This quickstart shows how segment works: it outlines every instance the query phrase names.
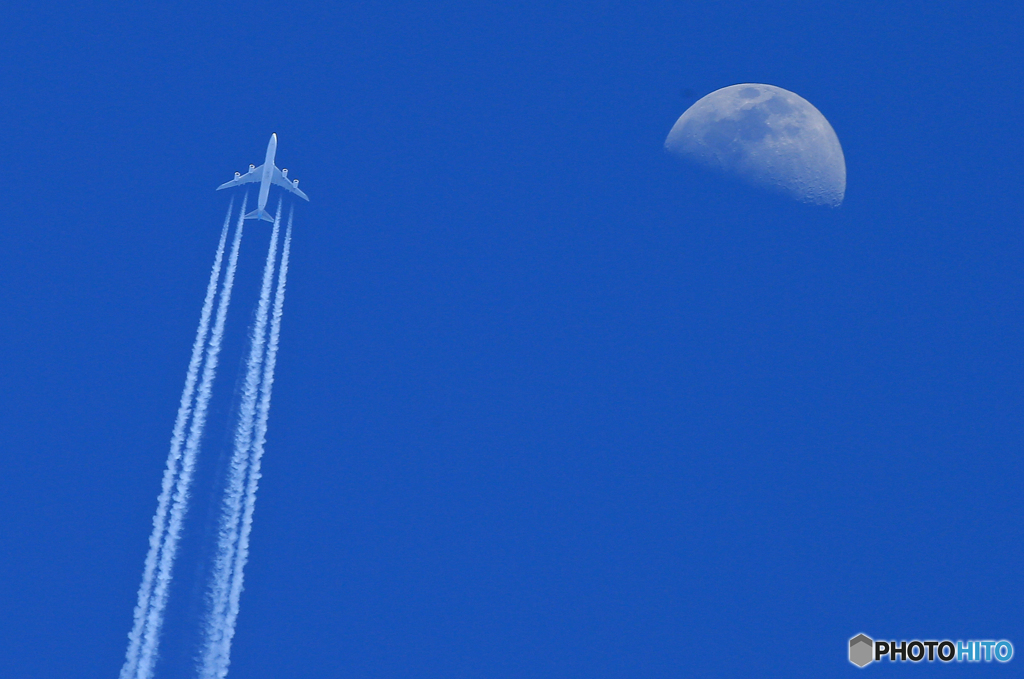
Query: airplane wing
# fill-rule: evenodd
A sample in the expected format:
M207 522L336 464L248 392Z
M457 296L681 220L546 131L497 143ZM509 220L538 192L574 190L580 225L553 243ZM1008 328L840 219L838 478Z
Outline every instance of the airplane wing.
M262 170L263 165L251 169L245 174L236 174L236 178L217 187L217 190L234 187L245 183L258 182L261 180Z
M271 182L276 184L297 195L307 201L309 201L308 196L297 187L298 180L292 180L286 177L279 168L275 166Z

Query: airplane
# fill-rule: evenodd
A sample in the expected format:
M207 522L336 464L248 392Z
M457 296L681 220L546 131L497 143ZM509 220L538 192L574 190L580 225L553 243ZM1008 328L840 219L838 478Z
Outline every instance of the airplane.
M249 171L245 174L235 171L235 178L219 186L217 190L234 187L245 183L260 182L260 188L257 209L245 215L243 219L258 219L274 223L274 218L265 210L271 183L278 185L308 201L308 196L298 188L298 180L288 179L288 169L280 170L274 163L277 145L276 132L271 137L268 145L264 164L258 167L250 164Z

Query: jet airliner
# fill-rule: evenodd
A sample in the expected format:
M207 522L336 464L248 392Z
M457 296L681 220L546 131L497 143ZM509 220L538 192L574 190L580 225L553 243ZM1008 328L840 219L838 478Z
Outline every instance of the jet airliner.
M258 167L250 164L249 171L245 174L235 171L235 178L219 186L217 190L238 186L245 183L260 182L260 188L257 209L245 215L243 219L259 219L270 222L274 222L274 218L265 210L271 183L278 185L308 201L308 196L298 188L298 180L288 179L288 169L281 170L274 164L277 145L276 133L271 136L268 145L264 164Z

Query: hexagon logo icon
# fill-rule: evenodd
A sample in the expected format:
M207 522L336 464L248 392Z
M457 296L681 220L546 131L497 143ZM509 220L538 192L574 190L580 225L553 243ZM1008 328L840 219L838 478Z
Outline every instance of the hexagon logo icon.
M857 666L862 668L873 661L873 640L862 633L849 640L849 661Z

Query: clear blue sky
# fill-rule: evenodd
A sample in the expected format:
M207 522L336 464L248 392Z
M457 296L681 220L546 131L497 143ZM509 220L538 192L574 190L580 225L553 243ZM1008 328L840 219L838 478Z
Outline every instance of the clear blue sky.
M173 418L227 198L212 189L263 156L270 132L279 134L278 161L312 198L299 207L266 459L231 675L244 678L856 676L845 645L859 631L878 638L1008 638L1024 651L1021 578L1024 247L1022 240L1020 2L830 3L21 3L0 10L3 167L0 291L0 674L6 679L115 676L121 665ZM849 176L845 202L838 210L800 205L680 165L661 148L672 123L698 96L737 82L767 82L799 93L827 116L843 145ZM211 470L223 452L230 399L269 230L253 226L247 234L219 391L204 453ZM159 677L187 677L190 644L205 514L198 503ZM995 664L970 668L981 675L1015 671Z

